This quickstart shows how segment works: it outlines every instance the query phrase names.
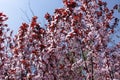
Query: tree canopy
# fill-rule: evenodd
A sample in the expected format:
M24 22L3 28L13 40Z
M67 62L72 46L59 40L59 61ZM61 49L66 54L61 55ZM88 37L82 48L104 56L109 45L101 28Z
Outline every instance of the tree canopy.
M108 47L108 43L110 42L110 35L114 33L114 28L118 25L119 19L113 15L114 11L118 9L118 5L115 5L112 10L107 7L107 3L102 1L103 0L63 0L64 7L63 8L55 9L53 16L48 13L45 14L45 17L48 22L46 25L46 29L42 28L38 22L37 21L38 16L33 16L31 21L29 24L25 23L22 23L17 34L13 37L12 32L4 22L8 19L7 16L2 13L0 13L0 79L3 80L116 80L120 79L120 43L119 43L112 47Z

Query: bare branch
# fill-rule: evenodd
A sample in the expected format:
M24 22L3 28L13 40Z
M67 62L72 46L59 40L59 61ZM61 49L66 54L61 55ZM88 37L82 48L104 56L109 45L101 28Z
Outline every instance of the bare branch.
M28 21L29 23L30 21L30 19L26 12L22 9L20 7L20 9L23 13L27 19Z

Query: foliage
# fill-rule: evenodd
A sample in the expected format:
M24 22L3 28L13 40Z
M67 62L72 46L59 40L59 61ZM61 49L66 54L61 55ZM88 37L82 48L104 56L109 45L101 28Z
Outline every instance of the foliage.
M120 79L120 43L119 43L115 46L111 48L108 47L108 43L110 42L110 35L114 33L114 28L117 26L119 19L114 17L113 15L115 10L119 8L116 4L111 10L107 7L107 3L102 1L103 0L63 0L64 7L63 8L55 9L54 15L50 15L48 12L45 16L45 17L48 22L48 24L46 24L46 29L41 28L38 22L37 21L37 16L34 16L30 24L22 23L18 32L18 34L16 34L14 38L11 37L13 32L10 32L5 23L3 22L7 20L6 16L2 13L0 13L0 67L0 79L3 80L116 80ZM11 34L7 35L8 32L12 33Z

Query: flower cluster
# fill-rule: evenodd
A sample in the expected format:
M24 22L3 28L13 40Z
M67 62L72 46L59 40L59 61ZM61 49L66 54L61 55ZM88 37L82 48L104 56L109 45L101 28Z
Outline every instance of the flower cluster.
M117 26L119 19L113 16L114 12L118 7L116 4L111 10L107 7L107 3L102 1L103 0L63 0L64 7L63 8L55 9L54 15L50 15L48 12L45 16L45 17L48 22L46 25L46 29L42 28L38 22L37 23L37 18L35 15L32 19L31 23L29 24L23 23L20 27L18 34L16 34L14 38L8 37L12 35L9 35L7 38L5 34L6 32L2 29L1 29L0 34L0 79L3 80L116 80L120 79L120 48L120 43L119 43L115 46L110 48L109 49L108 44L110 41L110 35L114 33L114 28ZM6 19L4 14L0 13L0 28L3 28L3 23ZM112 20L113 24L110 24ZM5 48L6 45L10 45L6 47ZM11 55L13 56L8 56Z

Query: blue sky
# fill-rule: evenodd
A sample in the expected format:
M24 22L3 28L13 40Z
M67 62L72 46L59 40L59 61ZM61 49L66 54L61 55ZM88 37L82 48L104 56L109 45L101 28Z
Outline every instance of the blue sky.
M29 3L30 1L30 5L34 13L34 15L38 16L39 17L38 22L39 22L43 25L45 23L44 14L48 12L51 14L53 14L55 8L59 8L63 6L62 1L63 0L0 0L0 12L2 12L6 14L9 18L7 22L10 28L14 30L15 34L18 30L18 29L22 22L28 22L28 19L26 17L25 12L29 17L31 20L32 14L29 8Z
M115 42L115 44L119 42L120 42L120 38L119 39L120 36L120 23L119 21L119 25L116 27L115 32L112 36L111 34L111 37L113 41L114 42ZM119 4L120 6L120 0L104 0L102 1L106 1L108 5L106 5L110 8L112 8L115 4ZM115 10L114 16L120 19L120 12L116 11ZM111 44L110 42L110 46L114 45L114 43L113 43ZM115 36L118 35L119 37Z

